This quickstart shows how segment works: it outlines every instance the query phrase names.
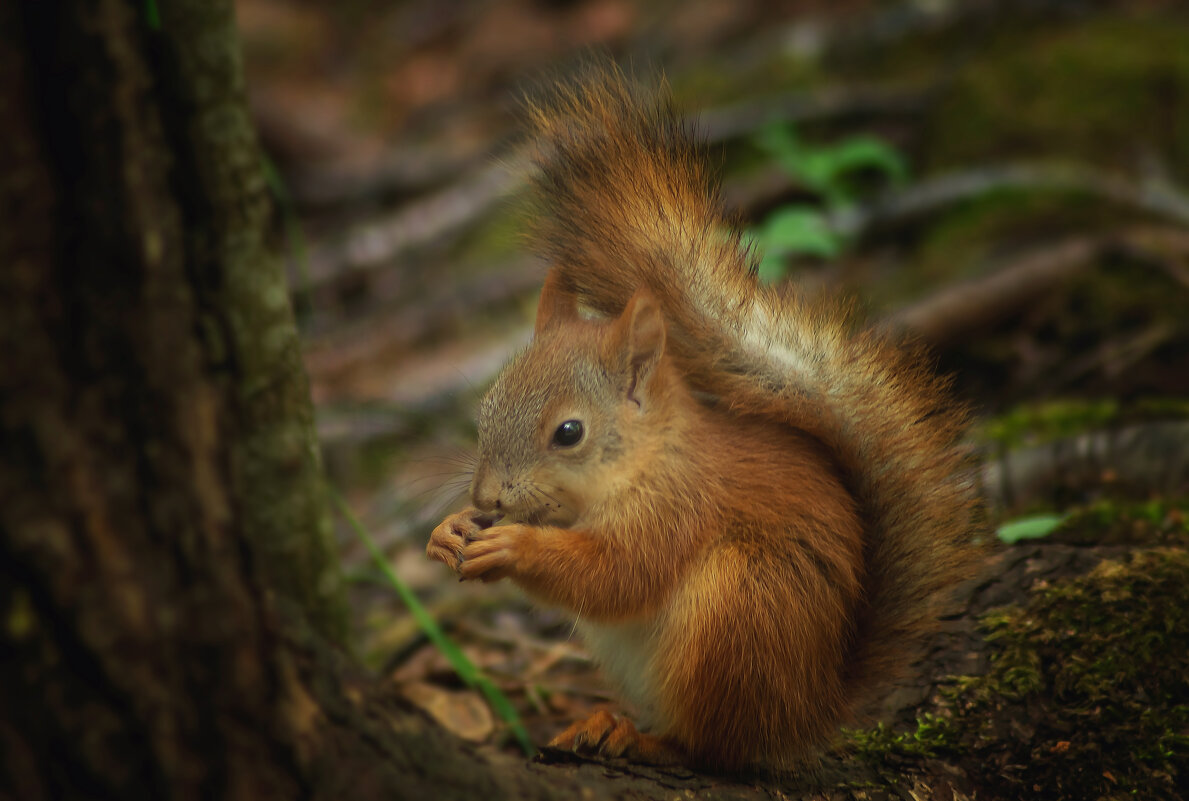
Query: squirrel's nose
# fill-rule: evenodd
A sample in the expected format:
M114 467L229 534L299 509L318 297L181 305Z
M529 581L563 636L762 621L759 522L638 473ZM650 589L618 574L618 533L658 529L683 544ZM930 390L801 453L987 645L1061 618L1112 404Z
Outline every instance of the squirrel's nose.
M485 469L478 469L475 474L472 483L472 502L477 509L486 512L498 512L503 508L499 497L500 485L491 472Z
M481 511L489 513L498 512L502 510L502 504L498 497L491 497L475 494L472 499L474 506Z

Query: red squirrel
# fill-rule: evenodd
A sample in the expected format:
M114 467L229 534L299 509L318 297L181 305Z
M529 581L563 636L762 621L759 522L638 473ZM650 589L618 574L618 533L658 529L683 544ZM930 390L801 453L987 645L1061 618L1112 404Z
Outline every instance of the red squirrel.
M602 70L529 110L539 143L535 242L552 265L542 290L532 343L506 366L479 405L477 458L471 486L472 507L449 517L433 531L426 553L468 580L512 580L536 600L572 612L596 660L642 716L643 727L603 711L566 729L550 745L646 761L725 769L794 766L850 721L915 654L914 647L936 619L947 590L970 570L978 513L965 459L956 446L966 417L916 350L874 331L856 330L836 303L806 300L758 283L754 255L725 218L694 139L664 93L644 95L615 70Z

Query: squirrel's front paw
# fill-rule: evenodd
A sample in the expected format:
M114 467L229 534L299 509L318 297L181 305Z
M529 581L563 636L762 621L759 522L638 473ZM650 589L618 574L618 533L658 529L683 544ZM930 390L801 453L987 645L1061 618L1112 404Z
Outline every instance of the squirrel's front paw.
M438 561L458 571L462 564L464 547L478 536L485 529L492 525L492 518L475 508L470 508L448 517L433 530L425 553L429 559Z
M476 532L462 550L459 571L461 580L477 579L486 582L494 581L510 575L520 557L520 551L529 530L523 525L506 525Z

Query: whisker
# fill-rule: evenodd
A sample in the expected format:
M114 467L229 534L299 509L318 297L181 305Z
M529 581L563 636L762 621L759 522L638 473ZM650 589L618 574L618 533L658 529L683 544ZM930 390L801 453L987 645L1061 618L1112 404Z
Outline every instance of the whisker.
M585 596L580 601L578 609L570 629L567 639L573 639L576 633L577 627L581 619L584 610L585 602Z
M544 485L533 483L533 489L535 492L551 501L559 507L559 508L563 506L561 500L551 492L547 491L546 488L547 486L555 492L560 492L561 488L551 485Z
M434 490L439 487L462 486L470 483L470 476L448 475L435 477L429 476L421 477L389 486L390 491L397 495L407 496Z
M436 478L446 476L453 478L462 476L463 472L456 470L444 470L432 473L421 473L410 479L405 483L414 483L432 478Z
M465 459L460 457L441 456L430 458L410 459L405 462L406 465L413 466L419 466L424 465L470 471L475 466L475 460L472 458Z
M464 491L469 485L469 481L460 481L442 482L416 492L409 492L401 491L396 494L407 502L415 502L429 497L433 497L434 493L449 491L455 493Z
M537 501L547 506L549 501L550 501L559 508L563 505L561 503L556 497L550 493L545 491L541 486L534 484L532 487L532 491Z
M468 387L470 397L474 398L479 396L479 390L465 373L455 365L452 368L455 373L460 377L461 377Z

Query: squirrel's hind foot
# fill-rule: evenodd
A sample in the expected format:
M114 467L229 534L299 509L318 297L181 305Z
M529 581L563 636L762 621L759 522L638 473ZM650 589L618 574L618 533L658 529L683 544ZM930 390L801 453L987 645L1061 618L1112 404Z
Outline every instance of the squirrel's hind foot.
M640 733L629 718L615 716L605 710L600 710L585 719L574 723L550 741L549 747L585 755L593 755L609 758L619 758L655 765L674 765L683 763L682 754L666 741L654 735Z

